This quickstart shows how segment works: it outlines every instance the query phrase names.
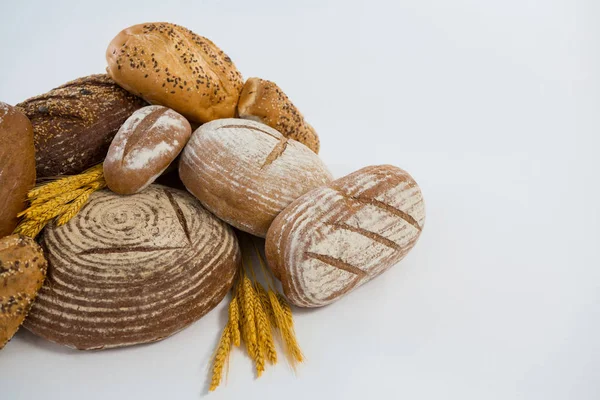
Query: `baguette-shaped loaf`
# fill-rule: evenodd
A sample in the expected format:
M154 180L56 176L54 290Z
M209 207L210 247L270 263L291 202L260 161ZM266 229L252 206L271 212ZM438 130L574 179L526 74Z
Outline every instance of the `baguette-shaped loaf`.
M141 191L161 175L178 155L187 142L191 134L191 127L188 121L181 115L163 106L147 106L136 111L121 127L112 142L103 166L104 174L108 187L115 193L124 194L132 194Z
M13 235L0 239L0 350L7 343L20 327L27 315L46 276L47 263L40 246L31 238L18 235Z
M27 192L34 186L36 177L35 164L35 155L32 126L29 120L20 110L5 103L0 102L0 238L11 234L18 223L17 214L26 207Z
M164 22L134 25L123 30L111 41L106 52L109 75L124 88L154 104L164 105L182 114L190 120L201 123L220 118L233 117L243 82L241 75L229 57L210 40L178 25Z
M422 194L416 183L408 173L394 166L383 165L367 167L332 182L327 186L315 189L295 201L275 219L268 232L266 240L266 255L269 266L282 283L285 294L294 305L305 307L316 307L328 304L386 271L404 257L416 242L424 226L425 212Z
M120 127L133 112L147 104L143 100L130 94L121 88L105 74L84 77L67 83L47 93L28 99L16 106L22 108L33 125L37 174L38 178L80 173L84 170L103 161L112 140Z
M199 202L186 192L151 184L143 192L128 196L119 196L107 190L94 193L79 213L64 226L48 226L43 233L42 243L46 250L49 267L48 279L42 288L25 324L30 331L49 340L79 349L101 349L157 341L176 333L204 315L220 302L231 287L235 273L241 259L238 243L232 229L204 209Z
M312 189L329 183L333 177L317 155L301 143L284 137L281 133L263 124L253 121L237 119L222 119L205 124L195 131L183 152L179 166L180 177L188 190L201 201L203 205L220 218L239 229L257 236L264 237L273 219L291 202Z

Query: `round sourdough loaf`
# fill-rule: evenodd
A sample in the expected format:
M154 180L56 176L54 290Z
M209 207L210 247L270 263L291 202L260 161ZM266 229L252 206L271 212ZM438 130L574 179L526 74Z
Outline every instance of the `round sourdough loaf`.
M27 192L34 186L36 177L35 164L35 155L32 126L27 117L16 108L4 103L0 102L0 238L11 234L18 223L17 214L25 208Z
M146 23L132 26L122 31L112 40L107 49L106 54L109 75L124 88L154 104L164 105L182 114L192 121L201 123L220 118L233 117L243 82L241 75L237 70L231 59L211 41L183 27L169 23Z
M384 165L367 167L310 192L295 201L276 218L268 231L265 250L268 263L276 276L281 280L284 291L289 300L297 306L314 307L326 305L384 272L403 258L415 244L424 225L425 211L422 194L416 183L408 173L394 166Z
M157 185L152 185L140 193L129 196L119 196L109 191L96 192L78 214L62 227L49 226L45 229L42 239L49 265L48 279L42 288L25 324L30 331L49 340L82 350L108 348L157 341L176 333L204 315L219 303L231 287L237 267L241 261L240 250L232 229L202 208L198 201L186 192Z
M181 115L163 106L148 106L138 110L122 125L112 142L103 165L104 176L108 186L113 192L120 194L132 194L141 191L161 175L178 155L187 142L191 134L191 127L188 121Z
M263 124L253 121L237 119L222 119L205 124L196 130L182 153L179 166L180 177L186 188L200 200L202 204L220 218L239 229L257 236L264 237L273 219L288 205L303 194L312 189L329 183L332 178L330 173L317 155L301 143L286 138L279 132Z
M240 97L237 108L239 117L253 120L261 122L277 130L287 138L296 140L308 147L318 154L320 145L319 138L312 126L306 122L303 116L286 95L274 82L257 78L249 78L244 85Z
M22 108L33 125L37 174L38 178L81 173L80 172L103 161L113 138L124 121L136 110L147 104L141 99L130 94L121 88L105 74L84 77L67 83L46 93L29 99L16 106Z
M31 238L18 235L13 235L0 239L0 350L11 339L25 319L42 284L46 275L47 262L39 245Z

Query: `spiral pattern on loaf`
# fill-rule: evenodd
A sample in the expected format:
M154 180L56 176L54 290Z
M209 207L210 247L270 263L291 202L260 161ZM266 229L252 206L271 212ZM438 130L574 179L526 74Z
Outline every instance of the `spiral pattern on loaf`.
M80 349L93 349L123 346L159 340L180 330L201 317L219 303L231 287L236 269L240 261L240 252L236 237L230 228L203 208L197 200L185 192L153 184L142 192L131 196L119 196L107 191L96 192L79 214L63 227L50 226L44 233L42 243L47 252L49 267L48 279L42 288L25 326L34 333L56 342Z

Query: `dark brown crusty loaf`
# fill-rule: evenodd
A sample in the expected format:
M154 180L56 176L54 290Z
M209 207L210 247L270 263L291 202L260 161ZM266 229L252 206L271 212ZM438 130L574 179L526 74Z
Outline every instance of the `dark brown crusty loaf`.
M101 349L157 341L174 334L200 318L218 304L230 289L241 258L238 242L231 228L204 209L199 202L186 192L157 185L151 185L142 192L129 196L119 196L107 190L94 193L89 201L75 217L62 227L47 226L42 237L49 265L48 281L42 288L24 326L34 333L52 341L79 349Z
M88 168L103 161L112 140L119 128L132 113L146 104L143 100L130 94L121 88L105 74L84 77L67 83L47 93L29 99L16 106L22 108L33 125L36 156L37 178L79 173Z
M39 245L31 238L18 235L13 235L0 239L0 350L7 343L20 327L27 315L39 290L43 284L46 273L47 262Z
M0 102L0 238L11 234L18 223L17 214L25 208L27 192L35 185L35 159L32 126L27 117L16 108L4 103Z
M241 75L230 58L210 40L180 26L164 22L134 25L121 31L110 43L106 52L109 75L122 87L154 104L164 105L180 113L192 121L202 123L221 118L233 117L243 83Z
M273 82L257 78L249 78L244 85L240 97L238 104L237 111L240 118L249 119L261 122L277 130L286 137L297 141L303 144L316 153L319 153L320 143L319 138L312 126L305 121L304 117L283 91Z
M326 186L311 191L295 201L276 217L267 234L265 250L269 266L281 281L285 294L291 302L298 306L313 307L326 305L384 272L403 258L414 245L419 237L425 221L425 209L421 191L411 176L400 168L388 165L365 167Z

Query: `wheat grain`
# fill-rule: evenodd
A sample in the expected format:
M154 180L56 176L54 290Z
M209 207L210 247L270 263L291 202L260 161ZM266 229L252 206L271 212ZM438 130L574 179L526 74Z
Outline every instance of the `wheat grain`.
M273 338L271 326L259 295L255 296L255 313L258 336L258 343L261 353L274 365L277 361L277 356ZM261 285L255 282L255 286L260 288L264 291Z
M227 324L224 329L220 338L218 347L214 357L213 364L212 372L211 383L209 390L214 391L219 385L221 381L222 373L225 364L227 360L230 353L231 347L231 331L230 326L231 325Z

